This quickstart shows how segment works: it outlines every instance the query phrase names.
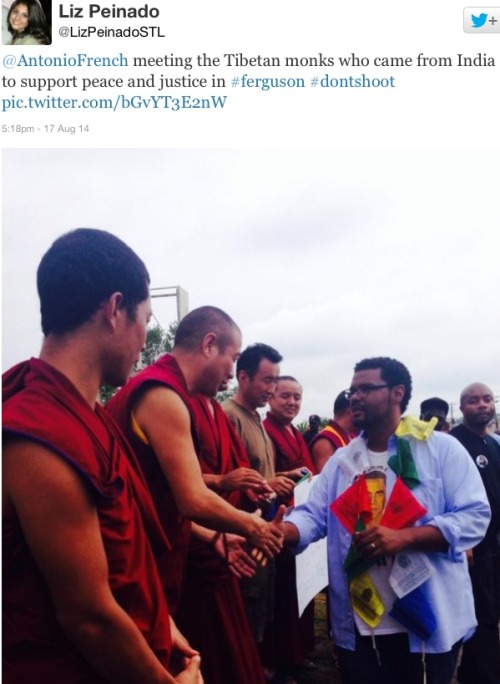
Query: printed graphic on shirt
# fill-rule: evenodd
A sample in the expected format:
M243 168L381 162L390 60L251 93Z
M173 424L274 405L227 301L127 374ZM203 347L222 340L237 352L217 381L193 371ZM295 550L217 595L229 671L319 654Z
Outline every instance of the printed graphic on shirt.
M370 469L365 475L372 517L371 520L367 526L371 527L379 524L385 508L386 500L386 475L381 469Z

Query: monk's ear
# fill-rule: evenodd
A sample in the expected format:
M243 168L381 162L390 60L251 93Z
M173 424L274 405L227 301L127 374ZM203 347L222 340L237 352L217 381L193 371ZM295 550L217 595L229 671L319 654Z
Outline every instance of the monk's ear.
M217 335L212 332L208 332L204 337L202 343L202 352L207 358L212 354L215 347L217 347Z
M101 307L102 316L107 325L114 329L116 328L118 318L123 315L124 311L123 304L123 295L119 292L114 292L108 299L104 301Z

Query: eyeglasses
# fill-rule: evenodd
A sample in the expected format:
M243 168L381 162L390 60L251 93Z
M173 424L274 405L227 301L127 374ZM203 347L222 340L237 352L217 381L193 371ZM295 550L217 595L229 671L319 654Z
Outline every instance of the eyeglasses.
M350 400L355 394L359 394L361 397L365 397L371 392L380 389L384 388L391 387L390 385L386 384L372 385L374 384L363 384L356 387L352 387L344 391L345 399Z

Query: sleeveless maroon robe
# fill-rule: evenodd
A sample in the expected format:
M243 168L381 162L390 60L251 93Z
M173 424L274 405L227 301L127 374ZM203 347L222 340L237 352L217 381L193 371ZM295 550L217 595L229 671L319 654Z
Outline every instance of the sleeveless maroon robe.
M190 545L185 589L176 619L178 625L193 646L200 651L202 659L201 667L205 684L264 684L263 672L249 625L238 579L231 574L225 562L205 543L193 536ZM249 462L243 444L223 411L215 400L195 395L191 400L200 445L199 458L202 471L209 474L226 474L239 467L249 467ZM231 504L240 507L240 492L220 494ZM211 403L214 410L213 416L206 401Z
M272 633L266 634L266 642L272 641L267 650L271 653L274 646L277 669L285 669L301 664L314 649L314 605L312 601L299 618L296 585L295 558L285 551L276 557L275 621ZM285 472L301 467L307 467L311 472L316 473L307 445L300 432L292 425L292 434L268 412L263 424L275 447L276 455L276 472ZM294 502L292 497L288 504Z
M310 450L318 439L326 439L333 445L336 450L345 446L350 442L352 438L339 424L332 420L325 428L316 435L309 445Z
M166 564L161 573L170 612L175 615L179 604L183 586L191 527L191 523L179 513L171 489L152 448L144 443L133 430L131 417L136 400L148 385L164 385L177 393L188 409L191 417L191 431L195 451L199 449L190 402L190 398L183 374L175 358L169 354L165 354L159 360L136 375L108 402L106 408L115 419L125 434L137 456L155 504L158 516L171 544L171 550L166 559Z
M91 491L94 499L109 569L109 583L115 599L135 623L163 665L168 666L171 647L168 609L164 598L154 553L160 561L168 546L138 464L117 427L98 404L94 412L67 377L41 360L32 359L15 367L3 375L3 438L19 437L44 445L73 468ZM83 658L58 624L50 592L31 554L16 514L7 513L3 523L3 657L4 681L10 683L39 682L45 684L97 684L103 681Z

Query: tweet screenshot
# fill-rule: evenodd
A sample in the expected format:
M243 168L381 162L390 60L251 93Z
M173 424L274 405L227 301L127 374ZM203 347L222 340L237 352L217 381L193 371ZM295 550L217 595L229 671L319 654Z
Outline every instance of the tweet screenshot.
M445 513L436 507L477 474L476 502L486 471L500 493L499 354L500 163L499 156L500 5L471 6L446 0L437 3L290 1L115 0L3 0L0 91L2 242L2 365L8 397L16 394L25 363L56 369L55 394L70 380L79 396L95 386L100 410L121 423L121 393L145 371L153 373L162 359L177 359L181 397L205 395L185 416L177 406L161 430L149 416L160 416L153 399L119 427L135 453L157 453L156 444L190 445L180 467L173 448L160 449L169 495L213 556L242 589L244 607L248 583L271 566L278 580L262 601L275 602L274 628L260 605L243 620L251 654L226 635L212 605L206 634L198 629L205 565L182 565L188 599L161 585L149 556L137 578L113 576L113 583L136 582L141 607L116 599L132 623L148 626L140 640L129 633L94 644L63 623L56 651L38 664L49 682L62 651L70 672L89 670L106 682L143 681L177 681L189 684L340 683L354 643L343 627L342 609L363 639L394 628L384 584L379 604L363 605L371 582L331 597L334 613L326 615L328 573L346 572L331 556L333 545L344 544L360 556L390 557L376 533L393 485L386 457L382 475L367 479L373 528L342 527L339 540L308 530L307 549L283 569L277 547L296 544L306 534L300 511L310 498L331 490L309 480L326 472L335 452L368 434L367 470L379 472L369 438L383 415L399 416L386 437L415 440L413 455L422 483L431 471L417 465L419 450L439 432L451 432L458 442L464 429L489 445L463 442L464 462L444 492L416 497L431 518ZM480 673L467 649L452 651L483 620L481 615L454 626L444 599L435 609L435 632L421 626L418 648L404 619L410 654L453 652L450 682L468 683L466 669ZM20 524L15 530L38 542L26 547L43 569L37 580L54 602L70 600L60 595L53 562L38 558L46 533L22 526L38 516L68 542L69 530L33 504L36 492L7 474ZM115 263L110 255L127 248L147 268L148 310L134 316L120 281L110 290ZM467 580L423 554L389 581L398 601L426 583L454 585ZM166 646L159 636L163 602L153 616L145 609L160 590L176 624ZM19 632L4 648L13 681L29 680L29 664L17 660ZM187 548L155 512L154 487L150 514L174 550ZM84 462L98 497L116 496L113 483L95 484L103 472ZM102 535L109 568L128 564L99 528L92 538ZM100 434L92 413L77 429L68 424L68 435ZM204 428L197 420L207 419L215 456L202 463ZM43 265L59 239L70 241L44 276ZM4 412L12 434L26 434L25 419ZM340 477L354 486L362 472L349 461ZM412 377L406 384L384 367L394 362ZM242 445L240 456L220 455L233 437ZM51 442L49 427L33 438L40 449ZM299 626L309 637L289 655ZM293 586L294 616L282 613ZM477 676L475 681L499 681L496 672ZM64 422L49 410L52 431ZM232 461L236 476L216 470ZM470 548L457 541L449 557ZM86 292L102 293L95 309ZM98 587L101 574L89 567L89 575ZM64 644L67 637L77 648L67 655ZM405 525L424 525L424 513ZM352 681L372 682L359 670ZM67 577L79 576L68 560ZM241 678L242 662L252 675ZM456 521L472 541L466 523ZM328 511L333 498L318 505ZM54 544L54 559L64 552Z

